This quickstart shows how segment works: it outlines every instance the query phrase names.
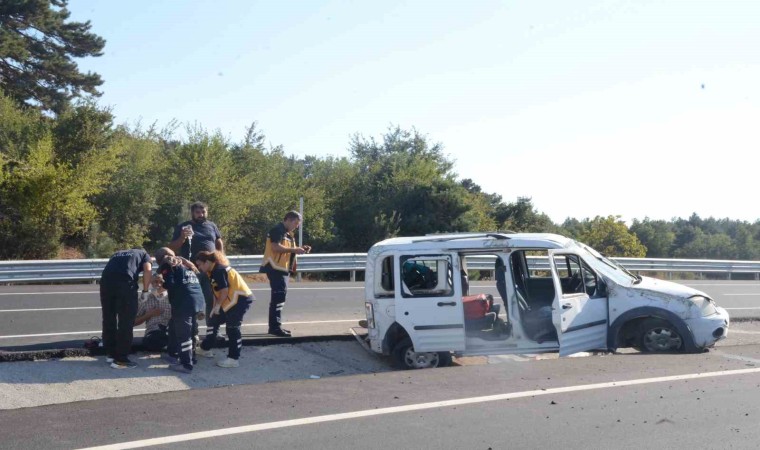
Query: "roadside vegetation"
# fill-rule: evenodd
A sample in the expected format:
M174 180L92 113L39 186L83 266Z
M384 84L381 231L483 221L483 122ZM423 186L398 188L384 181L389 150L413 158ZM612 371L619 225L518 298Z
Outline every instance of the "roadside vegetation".
M106 41L90 32L90 23L69 22L64 0L20 0L0 6L0 260L53 258L65 256L106 257L119 248L143 246L151 250L168 243L174 224L189 218L188 204L196 200L210 204L210 215L222 231L229 254L262 254L265 234L287 209L296 209L302 196L305 204L304 238L319 252L365 252L374 242L388 237L443 232L484 231L553 232L576 238L611 256L735 259L760 259L760 224L727 219L677 218L668 221L644 219L634 221L630 228L619 217L571 218L558 225L534 207L529 197L506 203L500 195L484 192L475 180L459 178L441 143L430 142L423 132L391 126L379 140L357 134L347 143L348 157L293 156L281 146L271 146L254 121L241 142L232 142L222 134L197 124L117 125L109 108L96 103L102 81L98 74L79 72L74 58L101 56Z

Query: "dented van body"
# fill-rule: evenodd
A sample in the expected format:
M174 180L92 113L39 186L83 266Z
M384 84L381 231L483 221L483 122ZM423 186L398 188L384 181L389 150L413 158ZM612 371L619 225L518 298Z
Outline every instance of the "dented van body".
M679 284L636 275L586 245L556 234L498 233L471 233L397 238L376 243L368 252L365 277L366 343L372 351L391 356L400 368L420 368L447 365L452 356L557 352L562 356L579 352L634 347L646 352L698 352L710 347L728 335L729 315L705 293ZM470 292L468 261L493 261L492 277L485 286L477 286L480 293ZM470 301L484 302L482 317L465 316L464 304Z

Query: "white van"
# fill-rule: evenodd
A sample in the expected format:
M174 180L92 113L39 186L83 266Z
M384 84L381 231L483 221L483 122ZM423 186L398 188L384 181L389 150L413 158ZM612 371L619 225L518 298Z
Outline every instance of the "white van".
M391 356L400 368L419 368L443 366L450 363L452 354L463 355L520 354L559 351L560 356L586 351L634 347L646 352L699 352L727 336L729 321L728 313L704 293L683 285L636 275L582 243L555 234L518 234L484 233L395 238L376 243L368 252L365 277L366 335L363 340L372 351ZM493 275L490 295L469 296L468 261L481 267L486 263ZM478 302L473 315L470 301ZM489 286L479 286L479 291L489 290Z

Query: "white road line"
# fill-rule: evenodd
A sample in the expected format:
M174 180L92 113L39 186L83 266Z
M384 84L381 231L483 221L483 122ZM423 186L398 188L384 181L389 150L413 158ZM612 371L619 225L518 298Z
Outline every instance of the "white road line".
M99 291L67 291L63 292L24 292L4 293L0 293L0 296L25 295L54 295L63 294L67 295L80 294L99 294ZM288 287L288 291L299 290L347 290L364 289L364 286L340 286L338 287ZM270 291L270 288L256 288L251 291Z
M43 295L74 294L99 294L99 291L71 291L67 292L18 292L4 293L0 293L0 296L25 295Z
M725 308L723 309L730 310L755 310L760 309L760 307L737 307L735 308Z
M101 306L97 306L95 307L70 307L52 308L30 309L18 309L0 310L0 313L11 312L31 312L50 311L73 310L101 309Z
M745 369L680 375L581 385L510 393L408 405L319 416L234 427L119 443L89 448L80 450L106 450L129 449L168 444L245 433L353 419L375 416L449 407L538 396L621 387L723 376L731 376L760 373L760 368Z
M57 332L56 333L34 334L0 336L0 339L22 338L35 337L63 336L66 335L91 335L100 334L103 330L96 330L94 331ZM337 323L358 322L360 319L342 319L338 320L310 321L304 321L284 322L285 325L299 325L320 324ZM268 326L268 323L253 323L249 324L242 324L241 327L262 326ZM135 328L134 331L145 331L145 328ZM199 326L198 329L203 329L208 328L205 326Z

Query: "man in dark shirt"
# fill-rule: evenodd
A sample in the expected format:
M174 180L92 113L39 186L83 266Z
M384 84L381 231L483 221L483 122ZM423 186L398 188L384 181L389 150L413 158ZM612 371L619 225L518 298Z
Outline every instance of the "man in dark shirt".
M202 251L217 251L224 252L224 247L221 234L217 226L207 218L208 214L208 206L201 202L194 202L190 207L192 220L178 224L175 228L172 240L169 246L175 253L195 263L196 256ZM214 300L210 281L206 274L200 273L198 277L205 298L207 325L210 312Z
M133 336L133 329L138 307L138 298L137 291L139 274L143 272L143 296L148 294L152 277L152 268L150 256L143 248L118 251L110 258L101 275L100 296L102 311L103 342L107 355L107 360L113 368L122 369L137 366L127 358L131 349Z
M264 259L259 271L267 274L270 283L271 295L268 324L269 328L268 333L277 336L284 337L292 335L290 331L282 328L282 322L281 317L286 299L288 281L290 272L295 272L296 266L296 255L307 253L312 249L309 245L297 246L292 232L300 226L302 219L300 214L296 211L289 211L281 223L277 225L268 232L265 248Z

